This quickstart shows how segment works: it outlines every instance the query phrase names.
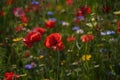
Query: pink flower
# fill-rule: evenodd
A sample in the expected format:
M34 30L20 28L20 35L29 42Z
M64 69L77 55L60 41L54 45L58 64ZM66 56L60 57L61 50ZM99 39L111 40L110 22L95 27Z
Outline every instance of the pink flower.
M20 17L25 16L25 14L23 9L19 7L13 9L13 13L16 17Z

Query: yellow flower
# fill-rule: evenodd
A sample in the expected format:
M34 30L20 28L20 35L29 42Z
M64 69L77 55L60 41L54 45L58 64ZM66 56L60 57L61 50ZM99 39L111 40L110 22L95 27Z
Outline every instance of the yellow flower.
M13 42L17 42L22 40L24 38L15 38L14 37Z
M61 65L64 65L65 64L65 60L63 60L62 62L61 60Z
M44 55L40 55L39 58L39 59L43 59L44 57Z
M24 26L26 27L28 24L27 23L23 23Z
M117 11L113 12L113 14L118 15L120 14L120 11Z
M23 26L22 22L21 24L18 24L18 26Z
M24 26L25 27L29 25L26 23L21 23L19 24L18 25L18 26L22 26L23 27Z
M83 55L81 59L83 61L89 60L93 57L89 54L85 55Z
M62 9L63 9L62 5L57 5L56 7L56 11L57 9L58 11Z

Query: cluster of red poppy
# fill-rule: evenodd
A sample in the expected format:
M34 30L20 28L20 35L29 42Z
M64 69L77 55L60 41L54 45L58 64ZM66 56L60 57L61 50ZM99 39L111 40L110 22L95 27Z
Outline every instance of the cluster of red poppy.
M86 14L90 14L91 12L91 8L88 6L83 6L80 8L76 9L75 14L77 16L84 16Z
M33 29L24 37L26 38L23 38L23 41L26 46L30 48L32 48L32 47L35 42L39 42L41 40L42 36L45 32L45 29L40 27L37 27ZM62 36L58 33L53 33L49 35L48 35L45 40L44 43L44 45L48 48L52 48L54 50L62 50L66 47L63 45L62 38Z
M30 31L25 37L24 39L23 37L23 41L26 46L30 48L32 48L33 44L36 42L40 41L42 37L42 35L45 33L45 29L40 27L36 27Z
M82 42L88 42L93 40L94 38L95 37L91 34L85 34L87 35L82 35L81 38Z

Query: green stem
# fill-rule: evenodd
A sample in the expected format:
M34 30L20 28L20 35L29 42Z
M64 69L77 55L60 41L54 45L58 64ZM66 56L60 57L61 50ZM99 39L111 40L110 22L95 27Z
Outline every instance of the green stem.
M59 67L60 63L59 64L60 60L60 52L58 50L57 55L57 80L59 80L59 69L60 65Z

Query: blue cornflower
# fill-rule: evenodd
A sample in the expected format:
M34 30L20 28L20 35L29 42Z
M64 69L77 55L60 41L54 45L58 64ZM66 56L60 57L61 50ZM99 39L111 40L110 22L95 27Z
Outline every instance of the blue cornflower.
M49 18L49 20L57 21L56 20L56 18Z
M31 4L36 5L40 4L39 3L39 2L34 0L30 0L31 2Z
M28 65L25 65L25 69L28 70L32 69L34 67L30 64L26 64Z
M100 34L104 36L105 35L111 35L116 33L113 31L107 30L109 31L104 32L100 32L102 33Z
M47 14L49 16L53 15L53 12L52 11L48 11Z
M79 26L75 26L71 29L75 31L80 29Z
M115 34L115 32L113 31L107 31L107 33L106 31L107 35Z
M79 16L77 17L81 20L85 20L84 16Z
M58 23L63 24L63 22L66 22L62 20Z

